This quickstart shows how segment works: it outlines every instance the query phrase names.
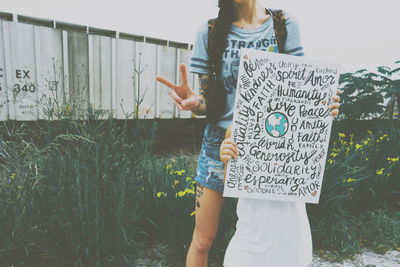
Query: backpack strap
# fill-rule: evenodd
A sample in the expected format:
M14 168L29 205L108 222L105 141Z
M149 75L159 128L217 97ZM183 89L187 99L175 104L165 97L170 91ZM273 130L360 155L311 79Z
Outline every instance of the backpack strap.
M215 31L215 27L217 19L218 18L212 18L208 20L208 44L207 49L209 57L209 61L211 64L211 60L213 53L212 48L214 47L214 43L215 37L214 39ZM210 65L211 69L214 71L215 69L213 65Z
M286 42L287 37L286 20L283 10L279 10L271 9L274 25L275 36L277 39L279 53L283 53L284 51L284 46Z

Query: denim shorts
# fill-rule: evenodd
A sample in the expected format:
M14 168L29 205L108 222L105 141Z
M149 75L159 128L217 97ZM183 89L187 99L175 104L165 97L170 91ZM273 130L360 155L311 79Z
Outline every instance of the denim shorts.
M224 165L220 158L220 146L222 142L225 138L225 134L226 130L218 126L207 123L204 132L196 173L195 181L204 186L211 189L221 193L223 192L224 184Z

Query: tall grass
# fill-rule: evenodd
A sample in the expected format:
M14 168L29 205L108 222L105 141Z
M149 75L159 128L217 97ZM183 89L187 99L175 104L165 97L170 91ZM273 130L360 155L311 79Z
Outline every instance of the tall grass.
M67 120L51 121L36 125L41 130L33 129L24 124L17 128L3 127L0 151L2 179L0 183L0 254L0 261L9 264L33 263L48 266L131 266L140 243L137 237L144 234L138 224L144 217L138 210L140 199L136 192L140 181L147 177L150 161L151 141L155 128L137 120L129 128L127 123L119 123L112 119L102 121L90 120L77 121ZM141 138L129 138L135 136Z
M111 118L101 121L97 120L95 115L90 113L87 119L75 120L67 118L57 121L43 121L39 123L4 123L0 129L0 266L135 266L136 258L145 256L182 266L192 237L194 222L195 196L194 179L198 156L155 156L152 150L152 142L158 125L147 120L118 121ZM314 249L330 249L337 257L354 255L363 245L382 250L399 247L400 239L399 230L400 220L398 196L400 191L399 128L382 131L369 131L357 138L349 134L339 133L332 136L319 205L307 205L313 236ZM226 198L220 222L218 235L210 252L210 262L221 264L225 249L235 229L235 199ZM167 244L165 253L160 253L158 244Z

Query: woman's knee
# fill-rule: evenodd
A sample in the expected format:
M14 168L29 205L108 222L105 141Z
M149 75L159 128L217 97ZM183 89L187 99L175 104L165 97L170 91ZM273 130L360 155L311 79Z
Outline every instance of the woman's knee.
M207 253L211 247L215 238L215 236L210 234L201 233L200 231L196 231L195 229L195 232L193 236L193 242L192 240L195 249L200 253Z

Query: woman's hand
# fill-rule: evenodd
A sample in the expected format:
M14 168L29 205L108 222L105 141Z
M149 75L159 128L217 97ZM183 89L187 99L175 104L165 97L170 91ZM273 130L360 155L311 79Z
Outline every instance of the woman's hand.
M331 98L337 103L335 103L333 104L328 106L329 109L331 109L330 114L331 115L334 117L336 117L337 116L339 112L340 103L340 98L339 94L343 93L342 92L341 90L337 90L337 91L336 95Z
M177 85L172 83L164 78L159 76L156 77L156 80L162 83L172 89L168 92L177 107L181 110L189 110L191 111L197 108L200 104L199 97L189 86L187 77L187 73L185 64L181 63L180 65L181 77L182 81L181 85Z
M233 140L231 137L231 124L227 129L225 136L225 138L222 142L220 148L220 159L224 164L226 167L228 160L229 160L233 158L237 159L238 151L237 145Z

